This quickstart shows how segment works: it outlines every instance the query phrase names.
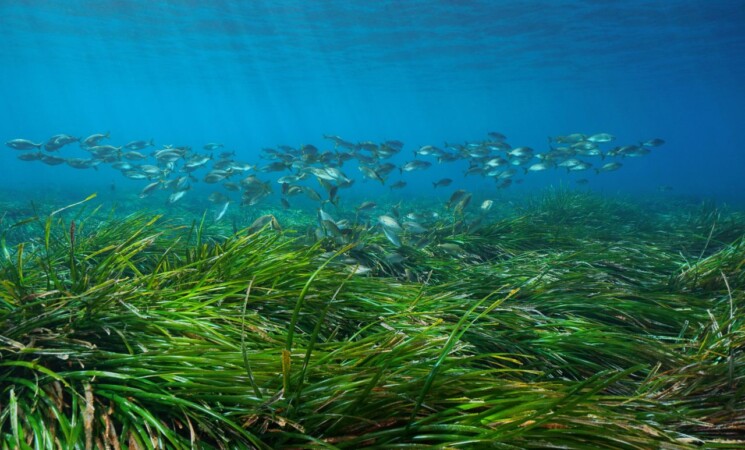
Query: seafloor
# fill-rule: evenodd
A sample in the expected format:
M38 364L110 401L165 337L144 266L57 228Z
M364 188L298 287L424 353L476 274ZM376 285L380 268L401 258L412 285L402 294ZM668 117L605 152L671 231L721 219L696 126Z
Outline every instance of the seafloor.
M118 193L114 201L84 196L27 198L8 192L2 197L0 277L0 448L342 448L381 447L637 449L744 448L745 429L745 213L727 205L666 195L644 198L612 197L566 189L551 189L536 195L497 202L485 211L477 203L458 209L423 199L380 199L375 207L360 209L351 201L325 205L326 218L310 202L285 209L267 204L232 209L218 222L209 208L186 200L175 205L152 207L140 203L135 193ZM403 227L392 239L378 222L381 214L402 222L413 217L421 228Z

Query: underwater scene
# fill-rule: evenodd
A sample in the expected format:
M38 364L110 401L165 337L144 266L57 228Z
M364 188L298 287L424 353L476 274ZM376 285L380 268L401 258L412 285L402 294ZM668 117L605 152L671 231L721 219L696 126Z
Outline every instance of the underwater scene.
M0 99L0 383L0 449L266 449L345 448L656 449L745 448L745 39L745 2L716 0L339 1L259 0L7 0L0 3Z

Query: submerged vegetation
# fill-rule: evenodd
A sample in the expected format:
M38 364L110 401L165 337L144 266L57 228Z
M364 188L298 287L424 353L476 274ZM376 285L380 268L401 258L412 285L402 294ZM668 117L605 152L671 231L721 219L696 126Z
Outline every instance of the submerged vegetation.
M191 223L143 212L124 216L80 205L1 224L0 287L0 448L325 448L445 446L451 448L736 448L745 439L745 216L706 205L644 205L558 189L506 212L474 217L454 211L434 221L415 238L404 233L400 247L362 224L340 238L308 231L307 219L281 216L233 231L203 219ZM351 211L348 221L357 225L359 217Z

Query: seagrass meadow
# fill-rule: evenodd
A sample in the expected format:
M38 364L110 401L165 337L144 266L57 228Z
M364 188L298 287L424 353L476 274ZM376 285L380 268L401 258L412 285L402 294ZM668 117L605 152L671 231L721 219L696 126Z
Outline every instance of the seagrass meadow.
M552 189L482 215L442 213L417 240L404 235L398 250L352 209L337 211L354 222L351 239L314 238L315 216L269 209L275 220L251 224L256 215L219 223L186 210L132 212L122 205L108 209L91 197L59 208L5 203L2 230L0 275L0 445L3 449L422 448L607 448L634 449L743 448L745 437L745 213L722 205L669 198L637 201L563 189Z

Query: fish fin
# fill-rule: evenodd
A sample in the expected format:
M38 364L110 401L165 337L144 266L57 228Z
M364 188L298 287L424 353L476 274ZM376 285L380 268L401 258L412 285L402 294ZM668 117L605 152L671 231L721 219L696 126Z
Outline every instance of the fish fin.
M378 181L380 181L383 185L385 184L385 180L381 177L379 173L373 169L373 173L374 172L376 176Z

